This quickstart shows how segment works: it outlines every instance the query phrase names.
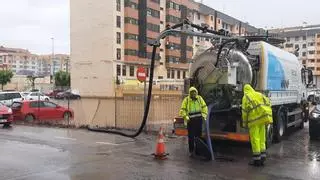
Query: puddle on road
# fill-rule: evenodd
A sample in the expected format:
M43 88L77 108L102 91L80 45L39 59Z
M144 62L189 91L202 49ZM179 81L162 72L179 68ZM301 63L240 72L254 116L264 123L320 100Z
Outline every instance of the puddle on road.
M25 151L40 152L49 152L47 153L54 152L61 152L65 151L61 148L58 148L43 144L32 143L28 143L19 141L6 140L3 145L0 149L13 149L21 151Z

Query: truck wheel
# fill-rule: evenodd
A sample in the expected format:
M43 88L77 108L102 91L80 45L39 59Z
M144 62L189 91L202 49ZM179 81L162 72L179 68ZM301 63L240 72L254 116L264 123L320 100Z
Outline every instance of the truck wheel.
M273 141L273 132L274 134L273 129L273 125L271 124L267 125L266 126L266 148L269 148L271 145Z
M280 109L279 109L277 114L276 121L275 121L273 126L274 132L274 142L278 143L282 141L281 140L285 132L286 128L286 122L285 113Z

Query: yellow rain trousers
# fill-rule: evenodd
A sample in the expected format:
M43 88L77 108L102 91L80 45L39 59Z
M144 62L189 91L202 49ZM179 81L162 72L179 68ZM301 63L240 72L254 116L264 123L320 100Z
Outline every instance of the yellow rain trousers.
M266 147L266 125L273 123L272 114L272 110L270 101L267 97L260 93L255 91L248 83L244 87L244 95L242 101L242 112L243 126L249 128L250 140L252 148L253 156L253 160L258 160L262 157L265 157Z

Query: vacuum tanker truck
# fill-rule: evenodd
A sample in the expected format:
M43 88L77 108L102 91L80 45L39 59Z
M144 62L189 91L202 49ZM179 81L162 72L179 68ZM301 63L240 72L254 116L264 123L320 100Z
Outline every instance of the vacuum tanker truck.
M274 124L267 126L267 144L274 142L279 142L289 127L296 126L302 129L308 118L309 106L306 100L307 92L306 86L312 82L312 72L304 67L300 63L295 55L279 48L264 41L252 41L244 40L242 42L236 39L213 43L211 47L207 48L201 52L196 53L189 70L190 78L185 80L185 93L190 86L195 86L210 108L210 136L214 139L223 139L239 141L249 141L249 136L247 130L242 126L241 111L241 102L243 95L242 87L248 83L256 90L264 94L270 98L272 106ZM177 134L186 134L181 125L183 121L182 118L175 118L174 128Z

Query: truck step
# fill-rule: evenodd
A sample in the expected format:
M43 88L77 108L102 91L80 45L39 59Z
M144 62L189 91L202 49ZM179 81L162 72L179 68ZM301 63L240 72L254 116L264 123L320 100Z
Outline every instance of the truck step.
M291 127L301 123L303 120L301 119L298 120L293 122L288 123L287 126L287 127Z
M303 110L299 109L288 113L287 116L290 116L295 115L303 112L301 111Z

